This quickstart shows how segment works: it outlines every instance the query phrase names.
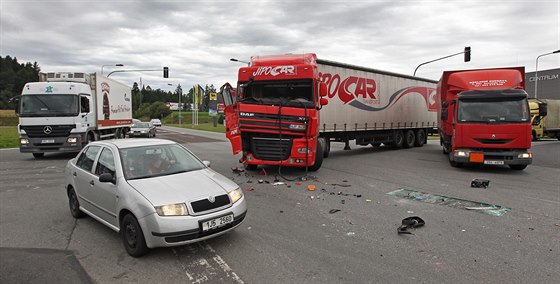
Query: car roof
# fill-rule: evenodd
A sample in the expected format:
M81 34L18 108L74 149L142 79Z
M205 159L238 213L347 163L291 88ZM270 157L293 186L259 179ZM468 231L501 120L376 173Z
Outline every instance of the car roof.
M91 142L89 145L103 145L107 146L112 145L118 148L118 149L131 148L143 146L154 146L161 145L178 144L175 142L170 140L157 138L137 138L133 139L120 139L104 140Z

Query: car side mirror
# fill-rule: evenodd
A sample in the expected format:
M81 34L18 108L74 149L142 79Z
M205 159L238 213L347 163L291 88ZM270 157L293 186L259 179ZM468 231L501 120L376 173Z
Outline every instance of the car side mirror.
M212 166L211 165L210 161L203 161L203 164L207 166L208 167Z
M105 183L109 182L113 184L116 184L116 181L114 177L111 173L104 173L99 176L99 181L103 183Z

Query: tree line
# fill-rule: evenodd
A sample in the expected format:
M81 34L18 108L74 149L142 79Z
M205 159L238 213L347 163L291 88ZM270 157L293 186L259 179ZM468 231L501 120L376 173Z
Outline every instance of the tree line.
M190 111L195 93L195 88L191 87L185 94L180 84L177 86L174 92L166 91L159 89L152 89L149 85L145 86L141 86L135 81L131 89L132 100L133 117L143 117L158 118L166 116L171 112L164 103L168 102L181 103L184 111ZM8 56L4 57L0 57L0 109L14 109L15 106L11 99L20 95L23 88L26 83L39 81L39 75L41 68L37 62L19 63L16 57ZM213 85L207 86L203 88L202 101L198 107L200 111L208 111L209 101L209 94L216 91Z

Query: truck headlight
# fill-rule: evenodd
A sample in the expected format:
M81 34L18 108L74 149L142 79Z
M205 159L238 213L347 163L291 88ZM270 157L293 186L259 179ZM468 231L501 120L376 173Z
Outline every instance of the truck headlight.
M304 130L306 129L306 125L302 124L291 124L287 127L290 129L299 130Z
M77 137L69 137L67 140L68 143L77 143L77 139L78 141Z
M29 140L25 138L20 138L20 143L21 145L25 145L29 144Z
M228 193L232 202L232 203L236 203L239 199L240 200L243 195L242 190L239 188L236 189Z
M462 157L468 157L469 155L469 153L465 151L460 150L456 150L455 152L455 156Z
M526 159L528 158L532 158L532 153L520 153L522 154L518 154L518 158L526 158Z
M185 203L177 203L179 204L174 204L159 206L155 206L156 213L160 216L187 216L188 214L187 208Z

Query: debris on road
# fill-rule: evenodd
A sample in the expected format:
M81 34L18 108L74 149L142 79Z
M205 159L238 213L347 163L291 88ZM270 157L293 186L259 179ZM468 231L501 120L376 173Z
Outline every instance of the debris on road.
M246 171L242 168L236 167L235 168L231 168L231 169L233 173L237 173L239 174L243 172L244 172Z
M311 184L309 185L307 186L309 187L307 187L309 191L315 191L315 187L316 189L315 185Z
M484 187L482 188L487 188L489 186L490 180L484 179L473 179L471 182L471 187L479 188Z
M337 209L332 209L328 212L331 214L333 214L342 210Z
M407 230L411 229L415 229L424 225L425 225L425 221L419 217L417 216L411 216L413 217L408 217L403 219L402 221L402 225L398 228L398 234L413 234Z

